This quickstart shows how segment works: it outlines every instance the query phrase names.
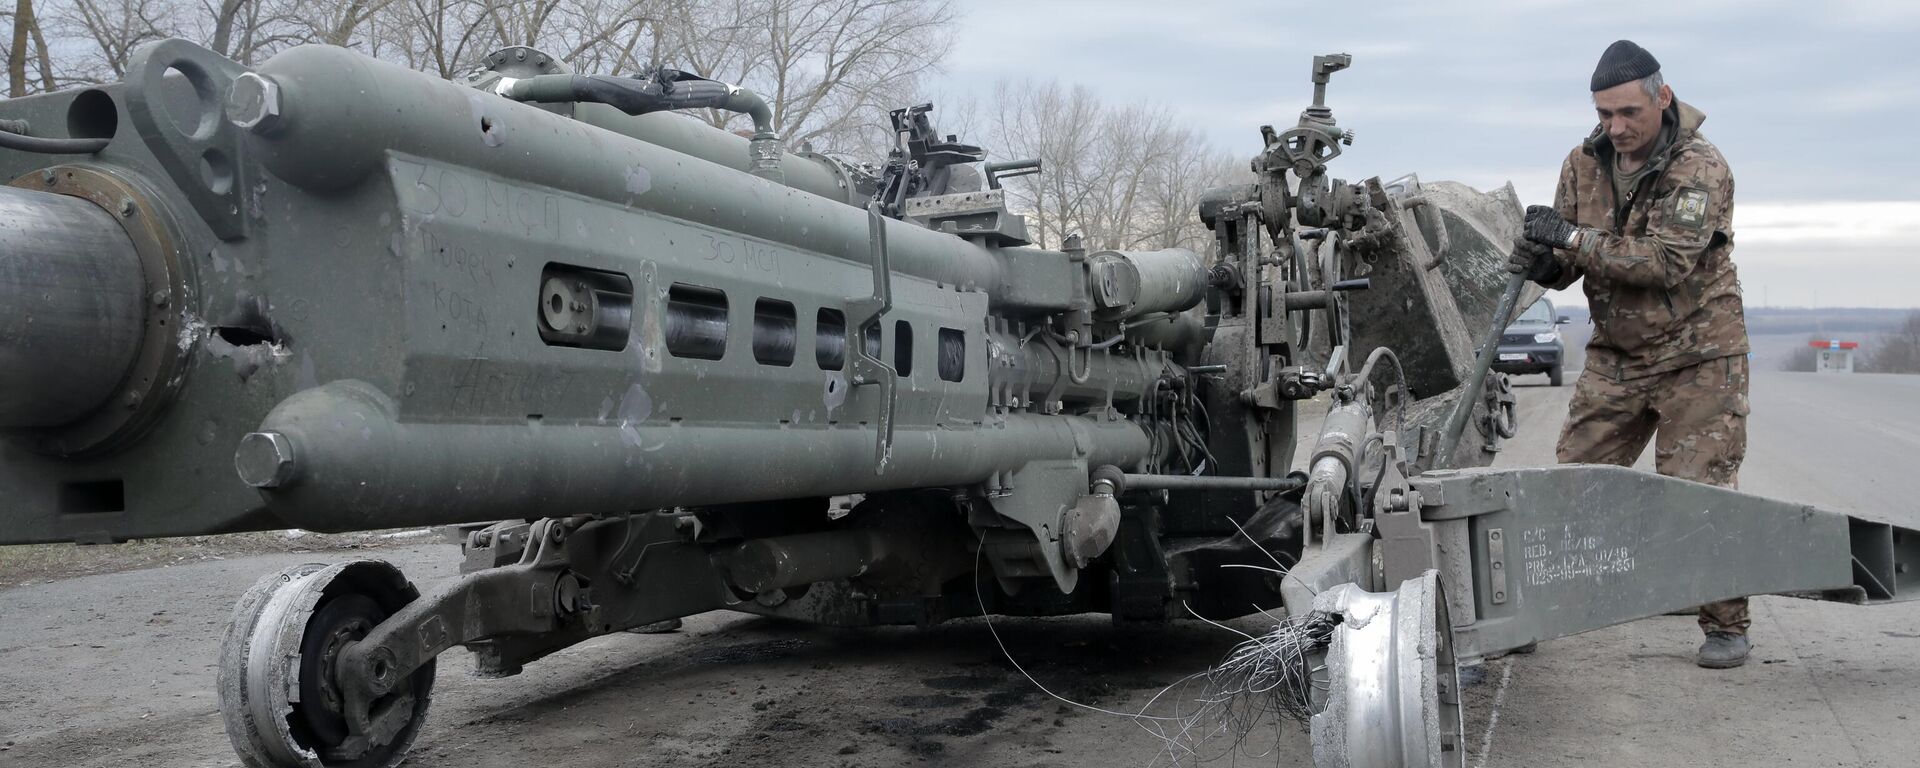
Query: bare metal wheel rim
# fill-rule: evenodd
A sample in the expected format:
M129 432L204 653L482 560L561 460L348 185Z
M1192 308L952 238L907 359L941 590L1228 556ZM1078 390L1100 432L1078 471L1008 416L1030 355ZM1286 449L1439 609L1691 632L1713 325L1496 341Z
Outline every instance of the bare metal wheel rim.
M1430 570L1420 578L1408 580L1392 593L1371 593L1349 583L1326 591L1315 600L1315 608L1342 616L1327 653L1328 692L1324 707L1310 719L1315 765L1319 768L1462 768L1465 764L1464 728L1450 626L1437 573Z
M230 738L243 763L254 768L391 768L401 763L424 722L436 665L430 660L377 705L410 710L406 723L391 739L361 747L348 746L342 699L332 676L340 652L419 595L392 564L376 560L359 560L330 565L306 563L263 578L240 599L222 645L218 689L220 706Z

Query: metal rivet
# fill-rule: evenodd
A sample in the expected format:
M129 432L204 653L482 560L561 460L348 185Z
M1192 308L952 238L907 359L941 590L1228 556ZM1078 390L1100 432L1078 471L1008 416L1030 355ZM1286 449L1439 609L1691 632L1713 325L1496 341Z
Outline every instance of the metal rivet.
M130 217L135 213L136 209L134 200L129 197L123 197L120 202L120 214L124 217Z

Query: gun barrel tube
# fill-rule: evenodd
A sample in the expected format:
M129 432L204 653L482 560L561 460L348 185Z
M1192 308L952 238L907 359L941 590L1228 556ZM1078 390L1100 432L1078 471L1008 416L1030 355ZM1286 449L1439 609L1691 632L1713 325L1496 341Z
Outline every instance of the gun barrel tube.
M710 505L971 484L1044 458L1078 455L1090 464L1137 468L1154 450L1149 436L1137 423L1085 417L1014 413L970 429L903 428L896 431L886 473L875 474L874 436L871 428L783 429L744 424L707 425L545 424L508 429L482 424L425 424L399 421L397 404L375 387L355 380L338 380L290 395L265 418L257 435L244 439L235 462L244 480L262 489L275 517L289 527L333 531L493 520L532 515Z
M101 406L121 383L136 356L144 329L143 276L132 241L111 213L79 197L0 186L0 428L32 428L64 425Z

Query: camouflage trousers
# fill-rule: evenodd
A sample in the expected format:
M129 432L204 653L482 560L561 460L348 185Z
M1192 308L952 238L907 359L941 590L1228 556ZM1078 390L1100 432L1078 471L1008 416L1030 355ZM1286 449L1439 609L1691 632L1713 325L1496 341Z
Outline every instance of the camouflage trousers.
M1630 466L1639 458L1650 438L1654 443L1656 469L1659 474L1736 489L1738 472L1746 451L1747 433L1749 360L1743 355L1711 360L1672 372L1622 382L1591 371L1582 371L1573 394L1567 421L1557 444L1557 460L1562 463L1591 463ZM1719 631L1745 634L1751 622L1745 597L1701 605L1698 620L1703 632Z

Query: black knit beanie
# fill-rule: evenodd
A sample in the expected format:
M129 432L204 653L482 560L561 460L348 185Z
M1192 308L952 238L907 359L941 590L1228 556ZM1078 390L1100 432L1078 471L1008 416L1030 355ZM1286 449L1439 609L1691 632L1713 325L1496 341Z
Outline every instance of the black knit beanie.
M1592 76L1591 91L1598 92L1625 83L1643 79L1660 71L1660 63L1648 52L1630 40L1619 40L1610 45L1603 54Z

